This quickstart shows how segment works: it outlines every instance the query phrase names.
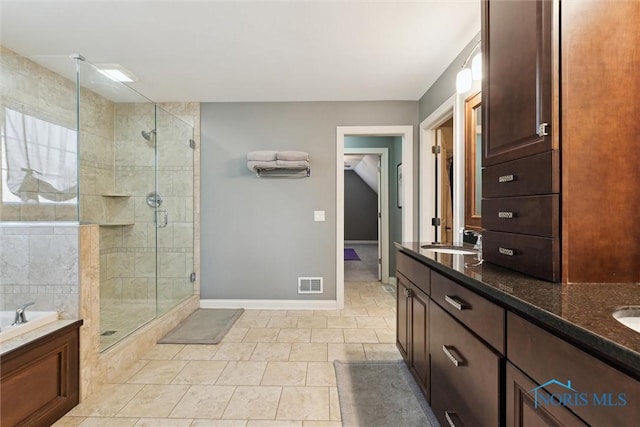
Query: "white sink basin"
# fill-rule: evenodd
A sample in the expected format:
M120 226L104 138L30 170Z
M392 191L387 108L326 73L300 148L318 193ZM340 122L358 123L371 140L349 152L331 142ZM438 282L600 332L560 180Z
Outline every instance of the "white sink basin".
M420 247L430 251L441 253L453 254L470 255L475 255L479 253L472 249L463 248L459 246L447 245L440 245L435 244L431 245L424 245Z
M629 328L637 332L640 332L640 306L630 306L626 307L622 307L613 312L613 316L616 320L624 325Z

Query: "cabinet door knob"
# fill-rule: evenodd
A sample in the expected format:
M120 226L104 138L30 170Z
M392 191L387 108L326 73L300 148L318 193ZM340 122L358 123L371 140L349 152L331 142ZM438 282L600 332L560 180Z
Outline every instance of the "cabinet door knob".
M442 348L443 351L448 358L456 367L463 366L465 365L464 359L463 361L462 358L456 358L456 356L452 353L456 351L455 350L452 346L443 345Z
M455 411L445 411L445 417L450 427L456 427L456 426L452 418L452 416L456 416L457 415Z
M470 305L458 297L455 296L445 295L445 301L452 306L458 310L465 310L470 308Z

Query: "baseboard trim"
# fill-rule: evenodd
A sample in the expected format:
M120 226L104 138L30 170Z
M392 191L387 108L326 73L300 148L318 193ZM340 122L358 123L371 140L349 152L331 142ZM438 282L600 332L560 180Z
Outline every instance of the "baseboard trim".
M234 308L257 309L290 310L333 310L337 309L337 302L334 300L269 300L235 299L200 299L200 308Z
M351 244L355 244L374 245L378 245L378 241L376 240L345 240L344 243L346 245Z

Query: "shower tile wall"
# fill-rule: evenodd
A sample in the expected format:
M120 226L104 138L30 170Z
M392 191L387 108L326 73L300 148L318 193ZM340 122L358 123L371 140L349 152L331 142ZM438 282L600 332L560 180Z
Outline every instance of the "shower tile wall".
M6 48L0 46L0 106L3 113L5 107L18 112L70 129L76 129L76 87L74 82L65 78ZM77 204L30 203L26 204L6 203L0 203L0 221L66 221L77 220ZM36 183L33 188L28 188L27 193L32 189L33 197L37 198L38 188ZM0 200L2 200L2 186L0 186ZM69 59L69 67L74 67L73 63Z
M58 311L61 319L71 319L79 317L78 234L78 225L73 223L65 224L48 223L43 225L35 223L24 226L0 223L0 305L1 310L13 311L20 305L30 302L36 302L28 311Z

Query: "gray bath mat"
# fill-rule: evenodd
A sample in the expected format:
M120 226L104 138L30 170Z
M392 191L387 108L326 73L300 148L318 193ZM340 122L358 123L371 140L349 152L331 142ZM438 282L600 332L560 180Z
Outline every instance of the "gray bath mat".
M167 344L215 344L219 343L228 331L242 314L244 309L198 309L188 317L170 332L158 341L158 343Z
M334 361L342 422L344 427L439 427L439 423L404 363L400 361L382 361L350 362Z

